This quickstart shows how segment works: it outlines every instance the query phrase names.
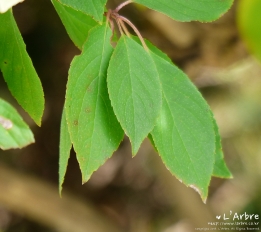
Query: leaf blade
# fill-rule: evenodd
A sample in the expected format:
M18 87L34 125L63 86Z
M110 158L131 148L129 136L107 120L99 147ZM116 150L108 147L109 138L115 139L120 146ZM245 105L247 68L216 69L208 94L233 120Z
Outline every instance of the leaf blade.
M83 182L86 182L94 171L106 161L118 147L123 137L123 132L113 112L109 99L106 82L106 76L109 60L113 49L110 43L111 32L107 25L103 25L95 27L91 30L88 39L84 45L82 54L73 60L69 73L69 78L67 86L66 99L65 108L66 106L66 116L72 143L76 152L78 161L82 172Z
M161 89L157 71L148 52L143 49L138 43L128 37L122 36L119 40L111 59L108 71L108 88L110 97L115 114L125 132L129 137L132 144L132 155L136 154L142 142L153 128L155 124L161 108L162 99L161 98Z
M21 148L26 146L34 142L34 138L32 133L27 124L23 121L21 117L13 107L2 99L0 99L0 148L4 150L10 149L13 148Z
M185 74L167 60L164 56L160 56L153 52L153 58L159 73L163 91L163 102L162 111L156 125L151 134L156 147L163 161L168 168L181 182L199 192L203 201L206 201L208 193L208 188L213 171L215 143L215 136L212 123L212 118L207 104L195 87L186 76Z
M0 22L1 20L0 29L0 51L1 49L0 58L0 68L3 72L4 78L7 83L9 89L18 102L39 126L40 125L44 109L44 95L42 87L40 80L26 51L25 45L16 24L11 11L9 11L4 14L0 14Z
M84 1L80 0L60 0L61 3L70 7L74 8L74 9L82 12L93 17L95 20L101 22L103 18L104 8L107 1L108 0L88 0Z
M67 123L66 118L65 110L63 109L61 121L60 134L59 153L59 193L61 197L62 189L62 185L63 185L66 172L70 155L70 150L71 152L72 145L69 132Z
M65 27L68 34L71 39L78 48L82 49L82 47L87 38L90 29L97 25L96 21L92 19L92 17L65 5L61 4L58 0L52 0L52 2L62 22Z
M224 160L224 155L222 150L221 139L219 132L218 126L213 114L212 113L213 118L213 122L215 133L216 143L215 141L216 146L215 151L215 160L213 172L212 176L223 178L233 178L233 177L226 164Z
M232 6L233 0L222 0L224 1L216 0L199 1L191 0L163 0L159 1L143 0L134 0L134 2L141 4L147 7L165 14L172 18L176 20L185 22L197 20L203 22L207 22L215 20L223 14Z

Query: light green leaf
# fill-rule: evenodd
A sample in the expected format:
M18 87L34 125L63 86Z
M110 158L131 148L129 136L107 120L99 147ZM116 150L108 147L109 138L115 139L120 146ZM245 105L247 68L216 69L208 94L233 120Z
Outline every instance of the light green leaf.
M0 99L0 148L4 150L10 149L13 148L21 148L30 144L34 142L34 138L32 133L27 124L23 121L21 117L13 107L2 99Z
M69 156L70 158L70 153L72 146L71 140L70 139L70 135L68 130L68 126L66 121L66 117L65 110L63 110L61 122L60 135L60 143L59 150L60 148L59 155L59 192L61 197L62 187L68 164Z
M68 6L73 8L78 11L80 11L91 16L96 20L100 22L102 21L103 17L104 10L107 0L83 0L60 0L61 3Z
M92 19L92 17L65 5L61 4L60 2L56 0L52 0L52 2L68 33L68 34L76 46L81 49L83 45L87 38L90 29L97 25L96 21Z
M152 56L157 68L162 86L163 92L163 104L160 116L157 121L157 123L151 134L156 147L166 166L178 179L186 185L196 190L201 196L205 202L208 194L208 188L213 171L215 144L215 135L213 127L212 118L208 105L195 87L184 73L166 59L164 55L157 55L161 53L154 47Z
M136 154L142 142L152 130L155 124L161 108L162 100L161 88L157 71L149 52L145 51L143 47L130 38L123 36L119 40L111 59L108 71L108 88L111 101L114 111L122 127L132 143L132 152L134 156Z
M231 6L234 0L200 0L202 1L196 0L162 0L158 1L154 0L133 0L134 2L139 3L147 7L165 14L174 19L180 21L184 21L184 22L196 20L204 22L207 22L215 20L222 16Z
M260 61L261 59L261 27L260 29L261 16L260 12L261 6L261 1L259 0L240 0L238 6L238 13L237 18L239 29L239 30L249 49Z
M216 177L225 178L232 178L232 175L229 170L224 160L224 155L222 150L221 139L219 132L218 126L215 119L214 120L214 116L212 113L213 119L213 123L216 137L216 141L215 160L213 173L212 175Z
M74 59L71 65L67 87L66 100L65 104L67 121L71 138L82 173L83 182L86 182L94 171L98 169L112 154L118 147L123 137L123 132L114 114L110 102L106 82L106 77L108 65L113 49L110 43L111 31L107 25L104 25L96 27L90 31L87 41L84 45L82 54Z
M31 60L26 51L25 45L15 22L12 12L9 11L4 14L0 14L0 52L0 67L3 73L5 81L6 81L9 89L20 105L24 108L38 125L40 125L43 112L44 108L44 96L42 87L39 79L31 61Z

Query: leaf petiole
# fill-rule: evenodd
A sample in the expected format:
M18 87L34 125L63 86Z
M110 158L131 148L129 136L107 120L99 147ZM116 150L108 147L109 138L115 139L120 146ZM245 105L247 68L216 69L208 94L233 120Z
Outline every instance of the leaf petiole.
M133 0L129 0L121 4L113 10L109 10L106 16L108 21L110 22L110 25L113 32L114 34L114 24L112 19L114 19L116 22L119 29L121 35L125 34L124 33L129 37L130 37L130 34L125 24L126 23L131 27L139 38L145 50L148 52L149 50L140 32L130 20L120 15L118 12L120 10L125 6L133 2L131 1Z
M125 34L129 37L130 37L130 34L127 28L124 23L125 22L121 19L119 17L118 20L120 24L120 25L122 28Z
M116 13L120 11L123 7L133 2L131 1L133 0L129 0L125 2L124 2L121 4L116 8L115 8L114 12L116 12Z
M124 17L120 15L117 15L117 17L123 21L124 22L125 22L132 28L139 38L143 46L146 51L150 51L149 50L142 36L139 31L134 25L131 21Z

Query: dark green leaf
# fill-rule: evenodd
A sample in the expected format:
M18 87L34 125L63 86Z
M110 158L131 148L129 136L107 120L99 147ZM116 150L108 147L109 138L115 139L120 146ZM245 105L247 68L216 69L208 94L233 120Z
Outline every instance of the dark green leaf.
M212 117L209 108L204 99L184 73L166 59L164 55L156 55L156 53L151 53L157 68L162 86L163 92L163 104L160 116L152 133L153 140L159 153L168 169L182 182L186 185L196 190L201 196L204 202L208 194L208 188L213 171L215 144L215 136L212 121ZM160 53L155 47L151 49L159 54Z
M105 5L107 1L107 0L67 0L61 0L59 1L63 4L71 7L78 11L80 11L91 16L96 20L101 22L103 18L103 16Z
M60 2L56 0L52 0L52 2L68 33L75 45L81 49L83 45L87 38L90 29L97 25L96 21L92 19L92 17L65 5L61 4Z
M135 0L133 1L148 7L152 9L163 13L176 20L182 21L186 22L187 21L199 20L197 21L207 22L212 21L217 19L221 16L232 6L233 0L206 0L202 1L196 0L162 0L158 1L154 0Z
M72 147L72 144L70 139L70 135L68 130L68 126L66 120L65 110L63 110L61 122L60 135L60 144L59 149L60 147L59 156L59 188L60 196L61 196L63 181L64 183L64 179L67 168L68 162L70 155L70 151Z
M38 125L42 124L41 123L41 118L43 113L44 107L44 96L40 80L39 79L31 61L31 60L26 51L25 45L16 24L11 11L9 11L3 14L0 14L0 59L0 67L3 73L5 81L7 82L8 87L13 95L17 100L20 105L25 109Z
M121 125L125 132L129 137L132 144L132 152L134 156L136 154L142 142L152 130L155 124L161 108L162 100L161 88L157 71L149 52L145 51L144 48L133 40L123 35L119 40L111 59L108 71L108 88L110 97L114 111Z
M28 126L27 125L22 119L15 109L10 105L6 102L4 100L0 99L0 148L4 150L14 148L21 148L30 144L34 142L34 138L32 133Z
M114 114L110 102L106 82L106 77L108 65L113 49L110 43L111 31L107 25L98 26L91 30L87 41L84 45L82 54L74 59L71 65L67 87L66 100L66 116L72 143L77 154L77 158L82 172L83 182L86 182L94 171L106 161L118 147L123 137L123 132Z

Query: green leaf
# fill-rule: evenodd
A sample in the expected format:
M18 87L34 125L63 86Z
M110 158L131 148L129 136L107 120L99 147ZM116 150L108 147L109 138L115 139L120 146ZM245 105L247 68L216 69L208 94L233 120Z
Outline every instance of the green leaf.
M214 120L214 116L212 113L213 118L213 122L215 133L216 142L215 159L213 174L212 175L216 177L225 178L232 178L232 175L229 170L224 160L224 155L222 150L221 139L219 132L218 126L215 119Z
M71 39L77 47L81 49L83 45L87 38L90 29L97 25L96 21L92 19L92 17L65 5L61 4L60 2L56 0L52 0L52 2L68 33Z
M156 122L156 120L159 115L162 103L162 99L161 88L157 71L149 52L145 51L143 47L130 38L123 36L119 40L111 59L108 71L108 88L111 101L114 111L122 127L132 143L132 152L134 156L136 154L142 142L152 130Z
M123 137L123 132L114 114L110 102L106 82L106 77L108 65L113 49L110 43L111 31L107 25L104 25L96 27L90 31L88 39L83 48L82 54L74 59L71 65L67 87L66 100L65 104L67 121L71 138L82 173L83 182L86 182L94 171L98 169L112 154L118 147Z
M80 11L86 14L91 16L96 20L100 22L101 22L103 18L104 8L107 1L108 0L83 0L60 0L61 3L68 6L73 8L78 11Z
M150 47L153 51L152 56L157 68L162 86L163 92L163 104L160 116L157 121L157 123L151 134L156 147L163 161L172 174L173 174L182 182L186 185L196 190L201 196L204 202L208 194L208 188L213 171L215 144L215 134L213 128L212 117L209 108L207 104L201 95L184 73L166 59L165 54L159 55L161 53L154 47Z
M134 0L134 2L139 3L147 7L165 14L174 19L180 21L184 21L184 22L196 20L204 22L207 22L215 20L222 16L231 6L234 0L205 0L201 1L197 0L162 0L158 1L154 0Z
M3 73L5 81L6 81L9 89L18 102L24 109L32 117L35 122L39 125L41 124L41 120L44 108L44 96L42 87L40 81L34 68L30 58L27 53L24 42L15 22L12 12L9 11L4 14L0 14L0 59L0 67Z
M0 99L0 148L4 150L10 149L13 148L21 148L30 144L34 142L34 138L32 133L28 126L17 112L11 105L4 101L5 100Z
M260 61L261 59L261 30L260 26L261 18L260 12L261 6L261 1L259 0L240 0L238 6L238 13L237 18L239 29L239 30L249 49Z
M70 139L70 135L68 130L68 126L66 120L65 110L63 110L61 122L60 135L60 144L59 149L60 147L59 155L60 153L59 160L59 189L60 195L61 197L62 187L68 164L68 162L70 155L70 151L72 147L72 144Z

